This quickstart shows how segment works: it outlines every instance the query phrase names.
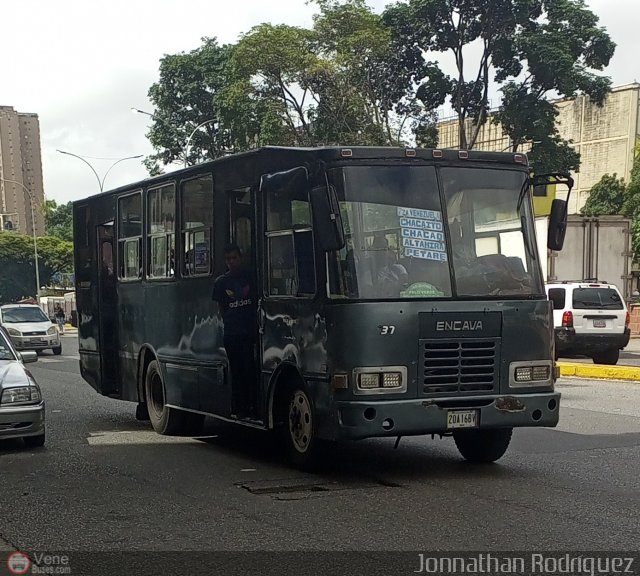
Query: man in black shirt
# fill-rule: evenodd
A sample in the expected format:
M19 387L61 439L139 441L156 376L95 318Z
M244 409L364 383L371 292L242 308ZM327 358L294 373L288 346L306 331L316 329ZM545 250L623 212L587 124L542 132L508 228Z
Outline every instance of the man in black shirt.
M225 262L229 271L215 280L212 299L218 303L218 312L224 323L224 344L230 366L232 384L233 408L235 414L242 417L255 416L255 337L257 328L256 313L256 296L251 274L243 269L241 251L237 245L228 245L225 250Z

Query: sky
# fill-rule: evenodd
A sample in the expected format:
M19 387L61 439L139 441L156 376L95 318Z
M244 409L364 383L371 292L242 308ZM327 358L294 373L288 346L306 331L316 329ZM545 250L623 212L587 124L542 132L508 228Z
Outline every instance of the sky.
M159 62L164 55L191 51L201 46L203 37L216 37L221 44L235 42L255 25L265 22L311 27L315 7L304 0L246 0L231 2L215 0L57 0L3 0L1 12L0 52L3 64L0 73L0 105L11 106L17 111L39 114L45 197L63 203L100 192L99 181L109 172L103 185L106 190L145 178L147 174L141 159L124 160L113 166L120 158L153 153L146 137L151 118L131 111L132 107L154 112L147 95L150 86L158 80ZM616 52L606 72L616 86L640 80L640 64L634 64L640 51L640 34L636 31L640 17L640 0L585 0L617 45ZM367 0L376 13L382 11L389 0ZM85 157L97 173L98 179L87 164L77 158L57 153L58 149ZM444 56L441 61L446 71L452 72L452 61Z

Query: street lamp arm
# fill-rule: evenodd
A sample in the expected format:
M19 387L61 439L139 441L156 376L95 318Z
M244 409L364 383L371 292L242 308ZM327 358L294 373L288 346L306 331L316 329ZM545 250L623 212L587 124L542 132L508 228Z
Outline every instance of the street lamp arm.
M102 183L98 174L91 164L83 158L82 157L75 154L57 149L57 152L75 157L81 160L86 164L88 165L95 175L97 179L100 189L101 193L103 190L103 183Z
M4 178L0 178L0 181L20 185L27 194L28 194L31 208L32 230L34 249L34 259L36 283L36 296L39 304L40 292L40 286L39 267L35 224L34 201L32 193L23 182Z
M134 155L136 156L131 156L123 158L120 159L113 163L105 173L100 186L101 191L103 190L104 184L105 181L107 176L113 167L114 167L119 163L125 160L141 158L144 155Z
M193 129L186 142L184 150L184 167L186 168L187 166L189 146L191 140L194 135L198 129L208 124L213 123L217 121L216 119L211 119L205 121L201 123Z
M131 110L133 113L146 115L149 116L155 120L157 119L155 115L149 112L133 107L131 107Z

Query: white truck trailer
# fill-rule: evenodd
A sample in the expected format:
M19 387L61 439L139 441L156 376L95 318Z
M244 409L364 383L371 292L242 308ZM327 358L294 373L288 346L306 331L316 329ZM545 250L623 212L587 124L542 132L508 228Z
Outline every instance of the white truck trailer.
M579 215L569 215L564 247L560 253L546 249L548 221L546 217L541 217L536 220L538 249L542 259L541 263L546 282L575 281L589 279L594 279L616 285L627 302L631 298L633 290L631 268L632 264L631 221L621 216L584 217Z

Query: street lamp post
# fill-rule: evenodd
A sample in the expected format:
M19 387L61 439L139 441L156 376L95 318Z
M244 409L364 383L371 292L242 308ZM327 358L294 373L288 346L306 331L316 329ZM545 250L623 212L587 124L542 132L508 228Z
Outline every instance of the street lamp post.
M112 164L106 172L101 181L98 174L91 164L83 157L69 152L57 149L57 152L77 158L87 164L91 170L92 170L98 181L100 192L103 192L104 183L108 174L114 166L121 162L125 160L141 158L144 155L138 155L121 158Z
M40 301L40 286L39 269L37 245L35 222L34 199L30 190L21 182L15 180L0 178L0 181L20 185L29 196L31 209L32 229L34 248L35 271L36 287L36 297L39 304Z
M187 168L189 144L192 138L198 129L208 124L216 122L215 118L205 121L201 123L193 129L186 142L184 149L184 167Z
M187 168L189 146L192 139L198 129L208 124L217 122L217 119L210 119L201 123L195 127L188 137L183 149L184 163L184 167ZM131 107L132 112L142 114L149 116L156 121L161 122L165 122L153 114L149 112L144 111L134 107Z

